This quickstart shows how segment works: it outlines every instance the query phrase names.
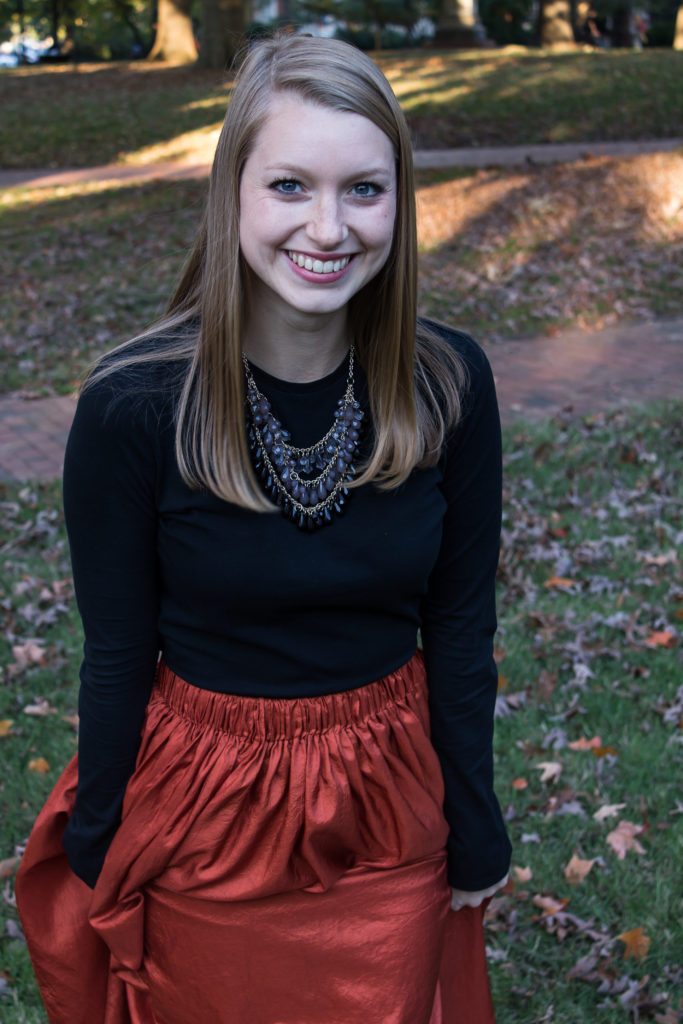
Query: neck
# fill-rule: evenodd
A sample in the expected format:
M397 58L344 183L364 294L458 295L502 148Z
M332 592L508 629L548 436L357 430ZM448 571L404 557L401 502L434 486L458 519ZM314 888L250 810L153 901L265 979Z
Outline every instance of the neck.
M342 361L350 346L346 310L342 309L332 314L318 315L300 314L293 310L284 313L279 309L277 317L269 315L268 305L260 304L249 312L243 338L243 351L254 364L273 376L286 381L303 383L320 379L333 372Z

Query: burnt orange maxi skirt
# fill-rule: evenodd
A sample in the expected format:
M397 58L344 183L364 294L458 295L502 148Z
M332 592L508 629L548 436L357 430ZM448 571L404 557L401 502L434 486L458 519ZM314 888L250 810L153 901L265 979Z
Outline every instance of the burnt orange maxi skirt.
M425 673L419 653L403 668L377 682L347 692L307 699L258 699L219 694L190 686L161 664L149 705L136 767L126 791L121 821L94 891L70 872L60 840L73 806L77 780L77 761L70 762L35 824L16 880L17 903L50 1024L491 1024L494 1020L486 969L481 908L450 911L444 847L448 830L442 812L443 784L438 760L430 743Z

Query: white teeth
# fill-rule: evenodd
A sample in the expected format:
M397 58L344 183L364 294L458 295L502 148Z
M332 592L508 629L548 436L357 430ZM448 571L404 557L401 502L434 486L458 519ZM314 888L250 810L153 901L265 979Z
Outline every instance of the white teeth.
M300 267L317 274L327 274L338 271L345 268L349 262L350 257L346 256L336 260L331 260L323 261L319 259L314 259L297 252L289 250L287 254L292 261Z

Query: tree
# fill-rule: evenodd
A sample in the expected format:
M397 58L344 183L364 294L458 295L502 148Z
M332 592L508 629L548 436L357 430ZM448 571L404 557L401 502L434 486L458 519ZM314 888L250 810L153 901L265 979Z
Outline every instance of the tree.
M539 12L539 35L541 45L545 47L566 46L574 46L574 38L571 11L571 0L541 0Z
M158 0L157 24L155 41L149 55L149 60L162 60L177 63L194 63L198 57L191 17L191 8L192 0Z
M683 4L678 9L675 28L673 47L678 50L683 50Z
M485 33L479 21L477 0L443 0L439 17L437 22L435 36L435 45L443 47L464 48L480 46L485 37Z
M230 66L236 54L244 44L245 22L243 0L204 0L202 33L199 59L200 67L222 69Z

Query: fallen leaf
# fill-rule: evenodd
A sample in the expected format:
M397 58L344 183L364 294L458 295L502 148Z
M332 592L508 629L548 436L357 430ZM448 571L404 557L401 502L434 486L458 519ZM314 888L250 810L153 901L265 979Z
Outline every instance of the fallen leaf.
M520 777L514 779L510 785L515 789L521 791L528 787L528 782L524 777Z
M547 669L543 669L539 674L537 681L537 687L540 697L544 700L549 698L555 689L557 682L557 674L549 672Z
M558 762L541 762L535 767L542 772L540 782L554 781L558 780L562 770L562 765Z
M5 737L12 735L12 730L13 720L9 719L0 720L0 738Z
M645 639L645 645L652 647L658 647L673 648L676 644L676 637L673 632L666 630L660 631L652 631L649 636Z
M46 697L37 697L32 704L27 704L23 709L23 713L31 716L42 717L57 713L56 712L56 708L52 707Z
M628 821L621 820L616 829L609 833L606 841L614 850L620 860L625 858L627 851L632 850L637 853L642 854L646 852L636 837L644 832L644 827Z
M50 770L50 766L46 759L42 757L39 757L28 762L28 770L35 773L42 774L46 773Z
M626 807L626 803L621 803L617 804L608 804L604 805L592 815L595 821L602 821L615 816L622 809Z
M596 735L591 740L582 737L578 740L568 743L569 748L575 751L584 751L602 747L602 742L600 737Z
M564 876L570 884L578 884L582 882L590 871L595 861L593 858L588 860L579 858L575 853L564 869Z
M609 756L618 757L618 751L612 745L592 747L592 753L595 758L602 758Z
M533 873L531 867L514 867L513 872L516 880L523 883L529 882L533 878Z
M502 672L498 676L498 686L497 688L499 693L504 690L508 689L509 685L507 678Z
M15 674L24 670L32 665L45 665L45 660L46 652L40 642L29 641L12 647L12 655L15 660L7 667L11 674Z
M547 917L552 916L563 911L571 900L567 899L557 899L553 897L537 895L533 897L532 904L542 910L542 917Z
M576 581L570 578L568 578L554 575L544 582L544 586L547 588L567 589L575 585Z
M637 960L641 960L647 955L651 942L650 938L645 934L641 926L618 935L617 938L625 944L624 959L632 958Z

